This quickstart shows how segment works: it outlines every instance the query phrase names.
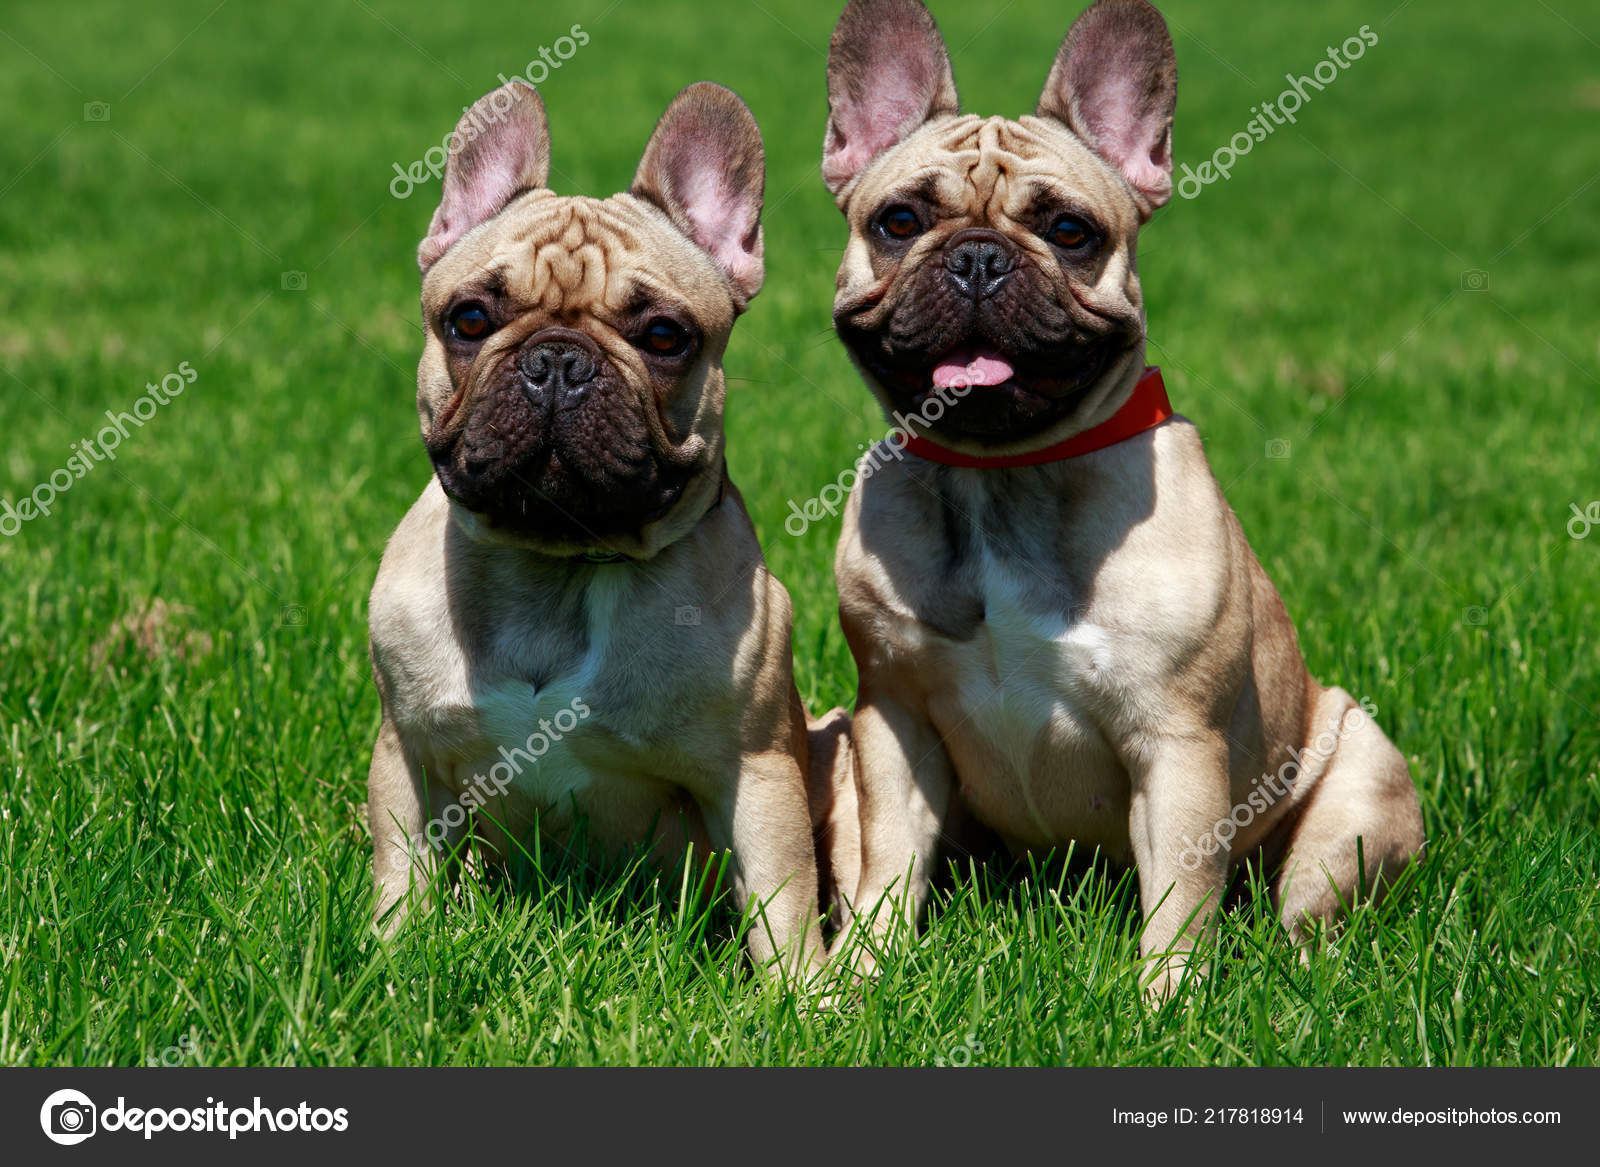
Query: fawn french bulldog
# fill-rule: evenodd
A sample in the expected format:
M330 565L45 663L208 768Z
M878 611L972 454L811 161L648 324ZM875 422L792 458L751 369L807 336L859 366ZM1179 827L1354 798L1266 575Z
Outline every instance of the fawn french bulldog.
M514 81L480 100L458 125L437 211L419 250L426 341L417 376L421 433L436 473L389 542L370 600L371 653L384 713L368 780L378 921L391 932L471 831L487 854L512 866L532 850L530 832L559 847L582 831L588 847L607 856L648 844L659 858L729 849L738 904L765 905L747 939L753 961L806 973L823 960L814 844L822 848L825 880L854 888L858 842L847 720L839 713L810 730L792 677L790 599L765 566L751 521L724 465L724 353L733 324L763 283L763 148L755 119L734 92L706 82L684 89L660 118L629 190L605 199L559 196L548 188L549 138L544 106L534 89Z
M1144 0L1102 0L1080 15L1060 46L1034 114L1014 120L961 114L944 42L919 0L851 0L832 37L823 177L850 225L833 307L836 329L869 387L896 417L913 419L903 456L859 480L847 505L836 561L842 624L861 673L853 728L859 767L863 869L853 908L885 932L920 915L941 836L974 818L1018 852L1059 850L1070 841L1138 871L1150 993L1165 996L1179 983L1238 863L1257 856L1272 869L1276 909L1295 938L1391 880L1422 847L1421 812L1404 758L1350 694L1309 677L1290 619L1213 477L1193 423L1171 412L1158 371L1145 369L1145 313L1134 256L1139 227L1171 196L1177 63L1163 18Z

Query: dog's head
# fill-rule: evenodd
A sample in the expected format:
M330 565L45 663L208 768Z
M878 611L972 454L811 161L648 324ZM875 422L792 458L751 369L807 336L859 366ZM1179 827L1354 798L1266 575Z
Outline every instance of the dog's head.
M515 81L485 96L464 115L452 139L440 204L419 250L426 345L420 364L418 401L425 445L460 521L476 536L566 556L597 548L636 557L649 557L691 528L718 497L723 469L723 353L735 319L762 285L763 150L757 124L741 100L726 88L702 82L680 92L654 129L630 190L606 199L558 196L548 189L549 135L543 104L533 88Z
M1059 48L1034 115L1014 120L961 115L948 57L933 18L918 0L851 0L834 32L828 66L829 117L822 166L825 181L848 219L851 235L838 275L834 322L858 366L888 408L917 419L955 446L1022 451L1046 445L1107 418L1127 398L1143 366L1144 313L1134 257L1138 228L1171 195L1176 66L1170 37L1160 13L1143 0L1101 0L1078 17ZM926 408L939 389L940 409Z

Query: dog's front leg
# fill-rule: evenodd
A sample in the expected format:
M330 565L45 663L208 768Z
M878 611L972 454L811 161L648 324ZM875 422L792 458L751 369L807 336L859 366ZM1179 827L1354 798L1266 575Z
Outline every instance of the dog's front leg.
M435 840L429 837L423 775L419 764L406 753L395 725L385 716L375 744L368 779L368 820L374 848L374 921L384 936L393 936L409 914L415 900L432 895L438 863L434 848ZM444 833L438 844L448 848L460 840L460 829L446 829L442 820L433 834Z
M1140 954L1154 966L1144 977L1147 995L1160 1001L1173 993L1186 975L1203 970L1191 967L1193 949L1206 934L1221 903L1227 880L1230 850L1223 842L1208 856L1201 845L1229 816L1229 754L1226 740L1221 733L1205 732L1157 740L1129 762L1131 780L1130 840L1137 868L1144 919Z
M861 877L855 894L853 929L865 926L879 940L891 939L902 923L908 932L916 927L926 903L938 849L955 787L954 768L936 729L922 715L893 699L864 686L852 726L857 752L861 832ZM872 952L863 946L849 958L863 975L871 975L877 963ZM852 938L847 930L835 947L842 952Z
M819 918L817 874L805 780L796 758L785 752L771 751L742 758L737 775L718 795L700 802L712 845L732 851L735 895L739 909L751 908L756 912L747 940L753 963L758 970L775 965L785 974L798 974L803 981L820 968L825 956Z

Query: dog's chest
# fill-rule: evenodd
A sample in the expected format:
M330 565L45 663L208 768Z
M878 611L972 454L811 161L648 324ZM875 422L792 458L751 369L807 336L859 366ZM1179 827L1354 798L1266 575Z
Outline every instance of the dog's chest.
M475 653L453 650L448 666L435 670L428 708L426 740L443 750L440 769L450 785L459 788L480 783L485 766L508 762L510 789L529 805L549 806L601 792L613 774L648 771L636 755L646 750L661 718L671 716L661 700L662 655L671 646L649 640L634 644L626 638L624 610L631 596L622 583L599 573L570 617L490 622Z
M965 798L990 825L1017 840L1044 845L1069 837L1112 844L1126 832L1127 779L1111 740L1141 668L1137 643L1105 623L1096 622L1092 608L1081 603L1061 604L1059 592L1044 600L1038 582L1021 577L1016 569L985 553L978 576L984 615L970 640L944 643L932 673L937 679L929 709L955 764Z

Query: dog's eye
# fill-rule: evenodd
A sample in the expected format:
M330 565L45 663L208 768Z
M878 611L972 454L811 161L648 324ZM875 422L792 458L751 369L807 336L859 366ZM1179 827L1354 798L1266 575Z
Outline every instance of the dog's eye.
M643 333L641 347L651 354L664 357L675 357L683 354L689 346L690 336L686 329L674 322L664 317L653 318L647 325Z
M906 205L894 205L885 209L878 217L877 224L881 233L890 238L898 240L911 239L922 232L922 225L915 211Z
M1092 228L1082 220L1070 215L1062 215L1054 222L1046 233L1046 239L1055 246L1067 250L1081 249L1093 242L1095 236Z
M493 332L494 328L489 314L482 304L475 302L467 302L453 308L448 317L448 325L451 335L458 340L472 342L481 341Z

